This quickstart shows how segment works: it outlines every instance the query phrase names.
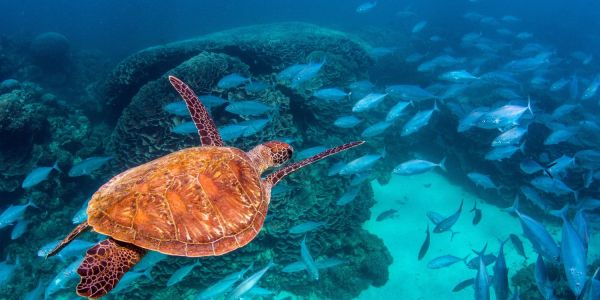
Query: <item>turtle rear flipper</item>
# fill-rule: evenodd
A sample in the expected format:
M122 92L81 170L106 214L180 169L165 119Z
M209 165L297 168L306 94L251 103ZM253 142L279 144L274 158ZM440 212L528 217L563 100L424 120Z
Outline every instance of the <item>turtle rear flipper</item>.
M132 244L120 242L111 238L109 238L100 242L93 247L87 250L85 258L77 270L81 278L77 288L77 294L84 297L93 298L98 298L103 296L113 289L126 272L137 263L138 263L147 251Z

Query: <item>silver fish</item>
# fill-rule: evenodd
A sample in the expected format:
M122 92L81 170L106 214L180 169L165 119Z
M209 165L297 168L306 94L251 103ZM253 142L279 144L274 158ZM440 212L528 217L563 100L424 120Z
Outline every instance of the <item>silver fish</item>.
M341 206L345 205L351 202L355 199L358 194L361 188L355 187L349 190L345 193L337 200L336 205Z
M24 205L11 205L5 210L0 215L0 229L8 226L22 219L26 210L30 206L34 206L32 207L39 208L34 204L32 199L29 199L28 203Z
M310 221L308 221L294 226L287 231L291 234L301 234L318 229L322 227L327 225L327 222L323 221L319 222Z
M342 128L352 128L361 123L363 121L362 120L354 116L343 116L338 118L334 121L334 125L337 127Z
M370 93L355 103L355 104L352 109L352 112L362 112L370 110L374 108L380 103L381 103L388 94Z
M394 123L386 121L382 121L377 123L376 123L366 128L361 134L362 137L367 138L376 136L381 134Z
M319 278L319 274L318 269L315 264L315 262L311 255L309 250L306 244L306 235L301 242L300 247L301 256L302 260L305 265L309 275L311 279L316 280L320 279Z
M47 179L52 170L56 170L61 172L58 166L58 161L56 161L52 167L39 167L32 170L26 177L22 183L21 188L27 189L32 187Z
M76 177L86 175L90 175L95 171L99 169L108 162L114 158L111 156L98 156L96 157L90 157L82 160L76 164L69 170L68 175L70 177Z
M184 266L176 270L171 276L168 280L167 285L167 286L171 286L176 284L178 283L186 277L193 269L194 268L201 265L200 261L199 260L189 265L185 266Z
M274 264L271 260L265 267L247 278L234 288L232 292L228 295L227 300L236 300L240 298L256 285L262 277Z
M489 176L481 173L473 172L471 172L467 174L467 176L472 182L476 184L476 186L480 186L484 188L485 189L494 189L498 190L498 188L493 182Z
M11 233L11 240L13 240L17 239L23 235L25 233L30 222L29 220L20 219L17 223L13 228L12 232Z
M440 168L446 172L445 163L446 158L445 157L438 163L434 163L429 161L423 160L411 160L400 164L394 168L393 173L400 175L412 175L421 174L427 172L436 167Z
M249 78L247 78L237 73L233 73L228 75L219 80L218 84L217 82L217 87L221 89L227 89L234 88L243 84L248 81L249 81Z
M411 103L409 102L399 101L398 103L391 108L386 116L385 122L390 122L398 118L403 115L403 113L408 105Z
M255 101L250 100L246 101L240 101L232 102L224 109L227 111L234 114L248 116L255 116L264 114L273 111L274 107Z
M63 269L59 271L57 275L52 279L46 288L44 294L44 299L52 299L51 296L57 292L65 288L70 281L74 280L77 276L77 269L83 260L83 257L73 262Z
M375 163L381 159L385 155L382 153L380 154L367 154L353 160L347 163L338 173L341 175L351 175L355 174L360 173L371 168Z
M432 110L421 111L416 113L404 126L402 130L401 136L407 136L412 134L418 131L425 126L428 125L430 119L434 111L439 111L436 101Z

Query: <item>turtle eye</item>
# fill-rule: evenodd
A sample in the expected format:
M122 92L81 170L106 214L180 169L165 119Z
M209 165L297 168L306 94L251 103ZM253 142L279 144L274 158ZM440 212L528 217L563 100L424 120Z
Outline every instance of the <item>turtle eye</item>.
M293 152L293 148L288 144L283 142L275 141L271 141L263 144L270 149L271 153L271 159L274 165L277 166L281 165L288 161L292 156Z

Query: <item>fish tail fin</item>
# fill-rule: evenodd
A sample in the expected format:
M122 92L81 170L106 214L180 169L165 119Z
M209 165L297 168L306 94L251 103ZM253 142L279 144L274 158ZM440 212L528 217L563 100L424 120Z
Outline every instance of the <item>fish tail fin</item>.
M468 259L470 256L470 254L468 254L461 260L466 264L468 264Z
M515 199L512 206L510 207L504 208L503 211L511 213L514 213L519 214L518 208L519 204L519 196L518 193L515 197Z
M485 252L488 244L486 243L482 249L481 251L478 251L474 249L471 250L476 254L481 257L485 255Z
M476 204L477 204L477 200L474 201L474 205L473 208L469 211L471 212L475 211L477 209Z
M28 203L25 205L30 206L31 206L38 209L40 208L34 203L32 198L29 198Z
M445 172L447 172L446 165L445 167L446 158L448 157L444 157L438 164L439 167Z
M522 154L525 154L525 147L526 141L524 141L520 144L519 149Z
M451 241L452 241L455 235L461 233L457 231L450 230L451 232Z
M531 116L534 116L534 114L532 110L531 103L531 99L529 95L528 97L527 110L530 112Z
M154 281L154 279L151 273L152 269L153 268L148 268L143 272L143 276L144 276L149 279L149 280Z
M59 168L58 163L58 161L59 163L58 158L53 165L52 168L56 170L61 173L63 173L61 169Z
M437 99L435 99L434 102L434 106L433 111L437 111L439 112L440 110L437 104Z
M567 202L561 209L557 210L550 210L549 213L550 214L556 217L560 218L564 220L567 220L567 215L569 207L569 205Z

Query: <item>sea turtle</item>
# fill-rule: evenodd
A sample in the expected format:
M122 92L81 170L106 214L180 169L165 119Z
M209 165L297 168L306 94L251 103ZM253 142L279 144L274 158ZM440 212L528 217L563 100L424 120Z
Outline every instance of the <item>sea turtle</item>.
M289 160L293 152L292 147L284 142L272 141L261 144L246 152L236 148L224 146L221 137L205 107L189 86L174 76L169 76L169 81L185 101L200 136L201 146L188 148L167 155L120 173L106 183L92 196L87 209L88 219L77 227L56 246L47 256L54 255L83 231L90 229L109 237L87 250L85 257L77 271L81 278L76 290L80 296L95 298L102 297L115 287L122 276L150 250L177 256L196 257L221 255L240 248L253 240L261 229L268 209L271 189L285 176L303 167L333 154L360 145L363 141L352 142L330 149L311 157L284 167L263 178L261 174L270 167L280 166Z

